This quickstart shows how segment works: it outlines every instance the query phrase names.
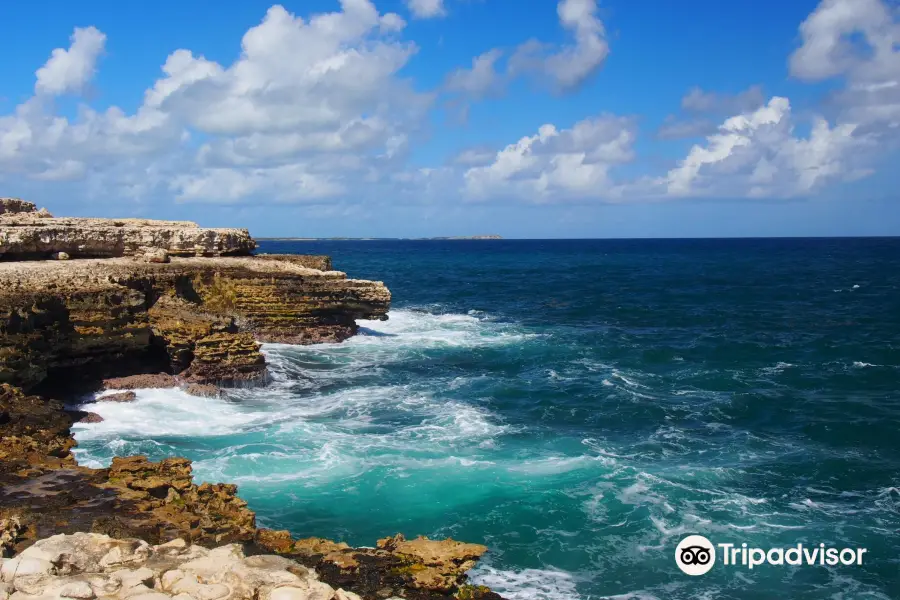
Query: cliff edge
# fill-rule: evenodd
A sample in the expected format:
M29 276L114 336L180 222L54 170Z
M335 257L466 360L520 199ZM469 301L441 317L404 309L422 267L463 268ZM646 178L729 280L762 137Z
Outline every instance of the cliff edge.
M179 386L191 394L216 395L222 387L266 384L267 372L260 342L302 343L340 342L357 333L356 319L386 319L391 297L384 283L351 279L333 268L327 256L251 255L257 245L245 229L204 229L193 223L131 219L59 219L20 199L0 199L0 546L0 556L23 554L38 540L62 534L92 535L89 542L119 547L108 539L131 539L128 549L177 541L210 548L232 543L248 554L273 553L313 570L331 592L307 597L340 598L344 589L363 598L500 598L485 588L465 585L465 575L487 548L450 540L406 539L401 535L380 540L376 548L357 548L317 538L294 540L288 532L256 528L255 516L231 484L194 484L189 460L174 457L156 463L139 456L115 458L108 469L91 469L77 464L70 450L76 445L69 429L74 421L98 419L93 413L67 410L64 402L86 391L113 390L105 399L132 401L132 388ZM10 564L5 558L0 599L59 596L67 585L78 583L84 599L96 597L116 574L102 568L93 579L55 581L52 577L77 574L37 562L43 587L20 588L18 575L6 576ZM155 598L175 596L170 588L149 576L141 580ZM247 596L232 586L222 598L264 597L287 594L270 587ZM240 563L237 550L223 551Z

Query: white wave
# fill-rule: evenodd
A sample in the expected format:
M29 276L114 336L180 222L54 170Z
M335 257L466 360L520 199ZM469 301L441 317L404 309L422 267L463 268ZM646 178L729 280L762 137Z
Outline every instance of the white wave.
M270 387L230 391L231 397L241 401L190 396L178 390L136 390L137 400L130 403L95 403L90 408L105 418L102 423L76 426L76 439L85 443L78 457L81 462L97 467L110 456L131 453L158 438L170 439L169 453L179 453L179 439L240 435L255 432L265 440L248 444L243 441L196 457L195 469L200 479L261 482L302 481L318 485L362 474L373 467L383 467L393 472L440 469L442 465L463 468L488 468L494 463L482 457L499 437L513 430L487 409L451 399L438 398L408 386L360 386L327 393L292 393L287 387Z
M135 389L136 399L131 402L96 402L88 405L89 410L100 415L104 419L101 423L72 425L78 441L84 440L118 438L131 438L148 439L167 436L186 437L225 435L243 429L264 425L269 418L269 411L257 410L253 407L232 403L220 398L204 398L191 395L177 389Z
M881 366L875 364L859 361L854 361L853 363L853 367L856 368L861 368L874 367Z
M531 475L556 475L580 469L592 467L598 465L615 465L615 459L601 456L582 456L551 456L533 460L523 460L511 465L508 470L512 472L524 473Z
M797 366L793 364L785 362L777 362L774 366L770 367L766 367L761 369L762 372L768 374L775 374L780 373L786 369L791 368Z
M407 309L391 310L387 321L357 321L361 328L360 334L342 343L331 343L302 346L283 344L264 344L262 348L276 385L315 389L328 381L346 384L348 379L377 375L379 370L393 364L420 358L431 351L490 347L519 344L540 335L525 331L518 325L493 321L486 317L452 313L439 314Z
M468 314L458 314L454 313L436 314L406 309L397 309L389 312L387 321L373 321L361 320L357 322L363 330L363 335L356 336L341 345L350 347L378 345L396 346L412 345L418 347L473 347L498 344L516 343L536 336L521 330L517 325L500 323L482 318L484 314L473 310Z
M499 570L488 566L480 566L469 573L473 583L490 587L493 591L510 600L576 600L581 598L577 590L575 577L571 574L564 571L553 569L527 569L520 571Z

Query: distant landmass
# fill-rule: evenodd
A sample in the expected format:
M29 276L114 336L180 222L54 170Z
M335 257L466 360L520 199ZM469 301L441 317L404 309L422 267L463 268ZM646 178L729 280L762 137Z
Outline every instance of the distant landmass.
M502 236L495 234L488 234L486 235L462 236L436 237L410 238L386 238L368 237L364 238L346 237L327 237L323 238L303 237L256 237L255 239L259 241L372 241L425 240L502 240Z

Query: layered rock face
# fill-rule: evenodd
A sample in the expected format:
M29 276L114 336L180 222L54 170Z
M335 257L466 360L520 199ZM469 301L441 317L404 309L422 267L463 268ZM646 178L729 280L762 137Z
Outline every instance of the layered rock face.
M0 381L28 388L55 376L107 377L155 370L179 374L186 383L234 384L265 379L265 364L257 342L308 343L345 340L357 331L356 319L385 319L391 295L383 283L348 279L343 272L314 270L300 265L294 257L266 257L173 258L169 263L145 263L127 258L56 261L0 262Z
M149 248L165 250L169 255L184 256L221 256L249 254L256 246L247 229L201 229L196 223L184 221L161 221L142 219L56 218L45 211L38 211L34 204L13 198L0 199L0 257L6 260L20 260L52 258L141 256Z

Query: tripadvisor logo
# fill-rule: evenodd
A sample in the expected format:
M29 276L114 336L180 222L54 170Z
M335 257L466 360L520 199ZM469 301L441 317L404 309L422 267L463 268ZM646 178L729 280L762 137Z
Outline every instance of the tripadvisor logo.
M685 573L692 576L702 575L710 571L716 562L717 554L721 557L722 564L726 566L741 566L751 570L763 564L776 565L807 566L822 565L826 566L847 565L863 565L863 556L868 549L841 548L827 547L823 544L808 546L799 543L791 547L766 549L750 547L746 544L722 543L714 544L704 536L690 535L683 539L676 548L675 553L676 564Z
M715 547L707 538L699 535L692 535L685 538L678 544L675 554L676 562L680 569L685 573L693 576L702 575L708 572L714 565L716 560Z

